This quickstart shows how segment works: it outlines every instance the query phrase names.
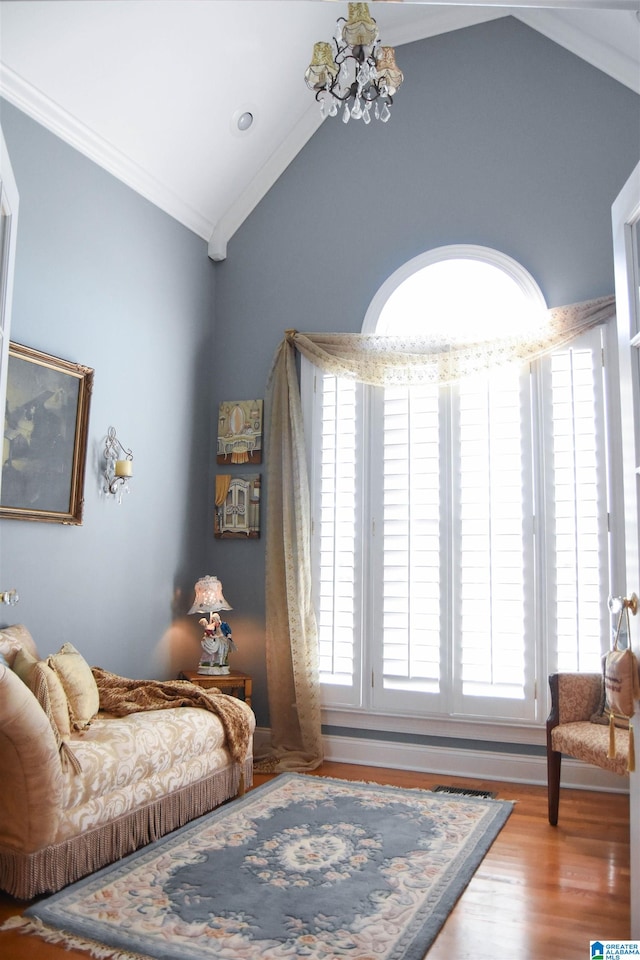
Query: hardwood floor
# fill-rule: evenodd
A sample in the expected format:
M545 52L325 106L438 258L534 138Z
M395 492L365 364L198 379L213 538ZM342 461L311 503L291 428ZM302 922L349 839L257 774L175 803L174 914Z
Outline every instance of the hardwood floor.
M629 817L627 796L572 790L561 790L559 825L554 828L547 823L546 788L478 780L461 780L443 776L326 762L315 774L428 789L437 784L461 785L497 791L500 798L516 800L515 809L458 902L428 954L430 960L584 960L589 956L589 940L629 939ZM86 960L88 955L12 932L1 932L0 957L15 960ZM0 893L0 923L12 915L21 913L26 906ZM255 775L255 786L271 778L265 775Z

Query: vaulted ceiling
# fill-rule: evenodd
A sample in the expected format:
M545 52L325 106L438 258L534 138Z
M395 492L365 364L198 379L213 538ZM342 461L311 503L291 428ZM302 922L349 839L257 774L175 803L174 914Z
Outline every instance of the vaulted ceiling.
M210 257L222 260L230 237L321 123L318 107L302 79L315 40L332 38L337 17L345 15L347 4L321 0L12 0L0 3L0 94L208 241ZM640 93L640 26L637 0L513 0L512 4L451 0L434 2L370 2L384 42L395 46L505 15L515 16ZM236 125L242 112L252 113L254 124L243 133Z

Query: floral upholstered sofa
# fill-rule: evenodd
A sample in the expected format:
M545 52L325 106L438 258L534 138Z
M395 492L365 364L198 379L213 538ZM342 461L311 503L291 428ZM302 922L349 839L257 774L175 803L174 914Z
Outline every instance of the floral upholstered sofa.
M51 892L127 854L233 797L252 781L252 738L256 719L245 702L183 681L129 681L90 666L69 643L56 654L42 660L26 627L19 625L0 630L0 888L18 899L30 899L43 892Z

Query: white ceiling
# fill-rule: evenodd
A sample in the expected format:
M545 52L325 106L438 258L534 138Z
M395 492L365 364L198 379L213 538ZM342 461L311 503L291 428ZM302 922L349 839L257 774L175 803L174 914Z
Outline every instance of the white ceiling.
M224 259L227 241L320 124L318 107L302 79L315 41L332 37L337 17L345 15L347 5L326 0L11 0L0 3L0 94L208 241L210 257ZM511 13L640 93L640 41L639 0L511 0L509 7L497 0L491 5L475 0L442 0L438 2L371 2L383 42L398 45ZM237 130L234 117L249 109L256 121L245 134Z

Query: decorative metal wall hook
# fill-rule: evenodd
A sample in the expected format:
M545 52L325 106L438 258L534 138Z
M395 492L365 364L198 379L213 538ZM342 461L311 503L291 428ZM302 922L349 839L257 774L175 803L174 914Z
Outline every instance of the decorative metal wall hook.
M626 609L631 612L631 614L635 616L638 611L639 600L634 591L629 598L625 597L616 597L610 596L608 600L608 605L609 609L612 614L617 614Z
M133 476L133 454L131 450L124 447L117 437L115 428L110 427L107 434L104 453L106 463L104 472L106 491L110 494L116 495L120 504L123 492L129 490L128 480Z

